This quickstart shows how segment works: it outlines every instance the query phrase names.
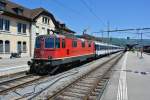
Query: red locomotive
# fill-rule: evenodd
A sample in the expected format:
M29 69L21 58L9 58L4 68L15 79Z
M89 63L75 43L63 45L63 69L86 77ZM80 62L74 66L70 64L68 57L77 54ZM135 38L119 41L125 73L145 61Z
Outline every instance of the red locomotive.
M51 34L53 35L42 35L37 37L36 40L35 44L34 57L31 62L28 62L28 65L30 65L30 72L33 73L52 73L56 70L61 67L65 67L66 64L70 64L77 63L91 59L95 57L95 46L93 41L91 41L74 37L68 37L56 34Z

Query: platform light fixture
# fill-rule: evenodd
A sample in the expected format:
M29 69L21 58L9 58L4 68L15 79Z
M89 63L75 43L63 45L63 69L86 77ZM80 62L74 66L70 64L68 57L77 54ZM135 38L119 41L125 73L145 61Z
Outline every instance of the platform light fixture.
M2 9L0 12L0 14L1 16L4 12Z

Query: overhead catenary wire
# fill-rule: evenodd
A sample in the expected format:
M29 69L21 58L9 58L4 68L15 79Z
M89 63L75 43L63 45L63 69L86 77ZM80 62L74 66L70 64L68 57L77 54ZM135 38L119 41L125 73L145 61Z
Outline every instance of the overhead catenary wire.
M72 13L73 13L80 16L80 17L84 17L85 16L81 15L81 13L75 9L73 9L73 8L69 6L64 4L58 0L52 0L54 3L58 5L71 12Z
M93 10L88 4L85 0L80 0L82 3L88 10L97 20L105 26L106 26L104 22L103 22L99 16L97 16L97 15Z

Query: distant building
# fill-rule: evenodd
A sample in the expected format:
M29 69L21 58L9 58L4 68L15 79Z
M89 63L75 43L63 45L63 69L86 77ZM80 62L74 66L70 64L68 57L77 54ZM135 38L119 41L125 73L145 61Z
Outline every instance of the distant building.
M14 3L10 1L6 0L0 0L0 57L5 58L9 58L11 53L15 53L22 52L21 56L23 57L28 56L26 57L33 56L34 45L35 39L36 36L46 34L50 34L50 31L53 30L60 30L67 34L70 33L75 33L72 31L63 24L63 25L59 23L58 22L51 13L43 8L30 9Z

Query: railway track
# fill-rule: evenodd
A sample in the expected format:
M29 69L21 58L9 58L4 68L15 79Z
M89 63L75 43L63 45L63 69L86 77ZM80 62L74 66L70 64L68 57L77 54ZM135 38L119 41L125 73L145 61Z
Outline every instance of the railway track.
M57 91L51 95L48 96L48 99L51 100L96 100L96 99L101 97L104 90L109 80L111 73L110 69L117 63L122 56L124 54L120 54L103 63L102 65L98 66L94 69L85 74L68 85Z
M22 71L22 72L15 73L7 75L0 76L0 83L5 80L8 80L16 78L21 76L26 75L26 71Z
M2 95L12 91L18 88L20 88L29 84L37 81L44 78L46 76L38 76L28 75L24 75L16 78L13 78L9 80L7 80L0 82L0 95Z

